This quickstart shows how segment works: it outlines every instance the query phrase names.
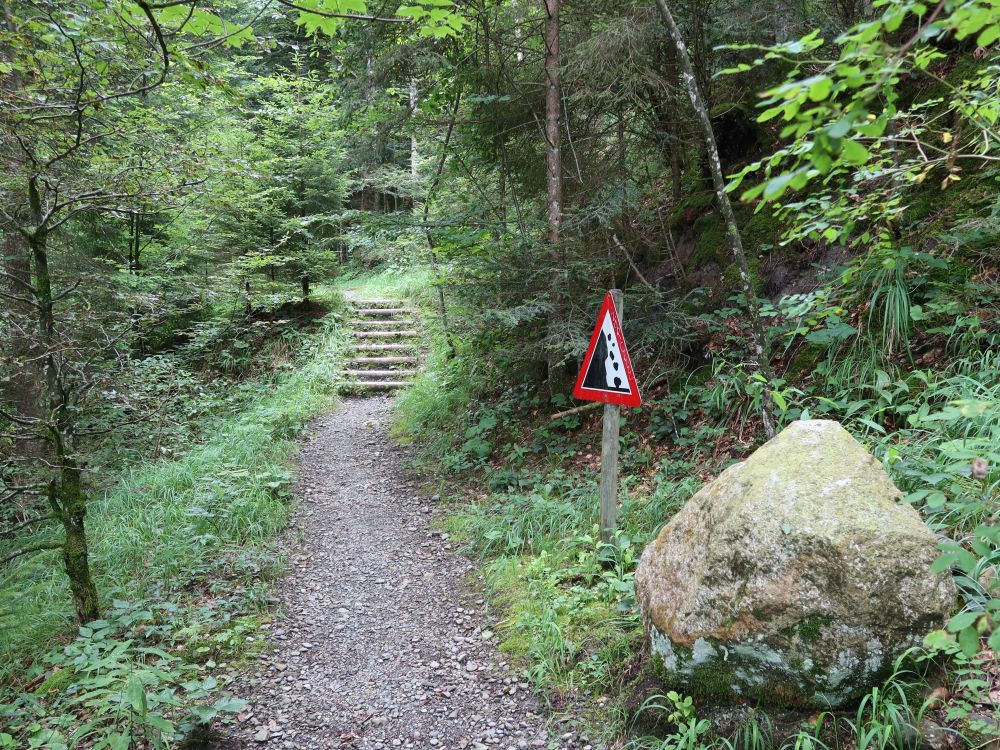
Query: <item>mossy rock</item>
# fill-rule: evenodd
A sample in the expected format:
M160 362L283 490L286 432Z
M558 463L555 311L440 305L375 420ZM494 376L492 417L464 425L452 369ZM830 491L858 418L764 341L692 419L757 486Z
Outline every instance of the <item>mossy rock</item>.
M697 238L695 248L690 261L690 265L696 268L713 262L724 266L728 261L730 254L728 248L725 223L717 213L709 213L700 217L695 221L693 229Z
M796 421L743 462L730 467L693 497L645 550L636 574L636 595L644 616L650 651L662 682L720 702L750 699L759 703L800 709L837 707L856 700L886 677L900 653L920 643L926 633L943 625L954 605L956 593L950 574L930 572L939 553L935 537L912 507L900 501L900 494L877 461L838 423L826 420Z
M739 227L744 248L748 255L755 256L768 249L780 247L782 236L786 228L785 224L779 219L766 207L756 213L751 206L741 205L735 209L737 221Z
M689 222L691 216L700 217L714 204L714 194L710 191L698 191L688 193L676 204L670 212L668 219L669 226L674 230Z
M945 188L940 187L944 172L934 172L926 180L907 194L906 205L900 220L903 225L925 224L932 228L939 216L948 223L966 214L976 213L980 200L986 197L993 198L996 190L996 180L993 176L985 177L973 173L963 174L962 180Z

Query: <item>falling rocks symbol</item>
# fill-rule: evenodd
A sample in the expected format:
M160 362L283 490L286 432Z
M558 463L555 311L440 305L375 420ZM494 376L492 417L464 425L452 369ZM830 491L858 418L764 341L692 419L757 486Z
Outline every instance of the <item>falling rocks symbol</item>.
M584 387L590 389L609 390L625 393L631 393L622 364L620 350L615 339L610 321L610 316L606 314L602 323L601 334L597 342L593 357L584 377L583 383Z
M641 401L612 297L609 293L605 298L574 391L574 397L638 407Z

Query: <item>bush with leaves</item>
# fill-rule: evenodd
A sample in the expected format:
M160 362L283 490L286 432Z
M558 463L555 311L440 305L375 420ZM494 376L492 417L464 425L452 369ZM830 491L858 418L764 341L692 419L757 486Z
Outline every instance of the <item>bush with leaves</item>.
M0 704L0 717L8 728L7 745L0 734L0 747L23 747L61 750L86 746L99 750L129 750L137 747L164 750L199 732L205 731L215 718L240 711L246 703L223 693L216 679L207 673L214 662L203 664L189 659L178 639L184 614L171 604L134 604L115 600L107 618L80 627L75 641L45 657L46 677L32 689L26 689L6 704Z

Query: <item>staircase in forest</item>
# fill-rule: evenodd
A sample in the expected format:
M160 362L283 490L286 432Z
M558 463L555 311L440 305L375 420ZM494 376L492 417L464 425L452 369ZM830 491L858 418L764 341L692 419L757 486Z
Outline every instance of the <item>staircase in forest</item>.
M411 384L421 361L423 337L413 312L400 304L397 300L377 299L351 299L352 313L350 327L352 332L349 357L343 374L351 391L367 394L398 390Z

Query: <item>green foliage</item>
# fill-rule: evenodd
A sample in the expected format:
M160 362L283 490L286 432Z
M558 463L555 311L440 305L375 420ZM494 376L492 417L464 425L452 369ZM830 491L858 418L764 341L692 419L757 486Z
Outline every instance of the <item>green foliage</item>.
M267 545L286 522L289 502L290 466L300 432L309 419L332 403L342 342L335 320L305 344L297 369L270 382L259 382L246 397L250 403L213 425L212 434L174 459L128 468L106 494L92 502L88 518L92 560L105 595L125 599L150 596L181 597L193 586L228 586L239 591L248 604L262 600L266 577L273 575L275 562ZM20 659L45 650L50 639L64 628L69 616L64 586L53 570L32 558L6 568L0 578L0 647L6 682ZM229 584L214 581L223 569L234 578Z
M468 23L456 10L456 4L451 0L418 0L414 3L400 5L396 10L394 20L411 20L416 26L417 33L419 37L445 38L458 35ZM299 12L298 23L302 25L309 34L320 32L332 36L336 35L345 22L352 19L373 20L366 0L301 0L297 5Z
M698 750L707 747L706 740L712 724L708 720L697 718L693 700L690 696L683 696L674 691L670 691L666 694L654 696L647 699L639 709L639 713L662 714L668 723L677 728L665 737L661 739L637 743L637 747L652 750L656 748L660 750Z
M76 638L61 650L47 654L44 661L51 675L35 691L19 693L9 704L0 704L0 717L25 747L66 748L83 746L116 750L143 745L152 748L171 748L219 716L240 711L246 703L222 693L217 680L209 674L216 663L210 658L193 661L177 650L192 628L209 625L212 642L228 646L220 653L231 654L234 641L241 640L245 626L231 620L231 612L212 610L202 613L187 613L168 603L136 604L115 600L107 618L80 628Z

